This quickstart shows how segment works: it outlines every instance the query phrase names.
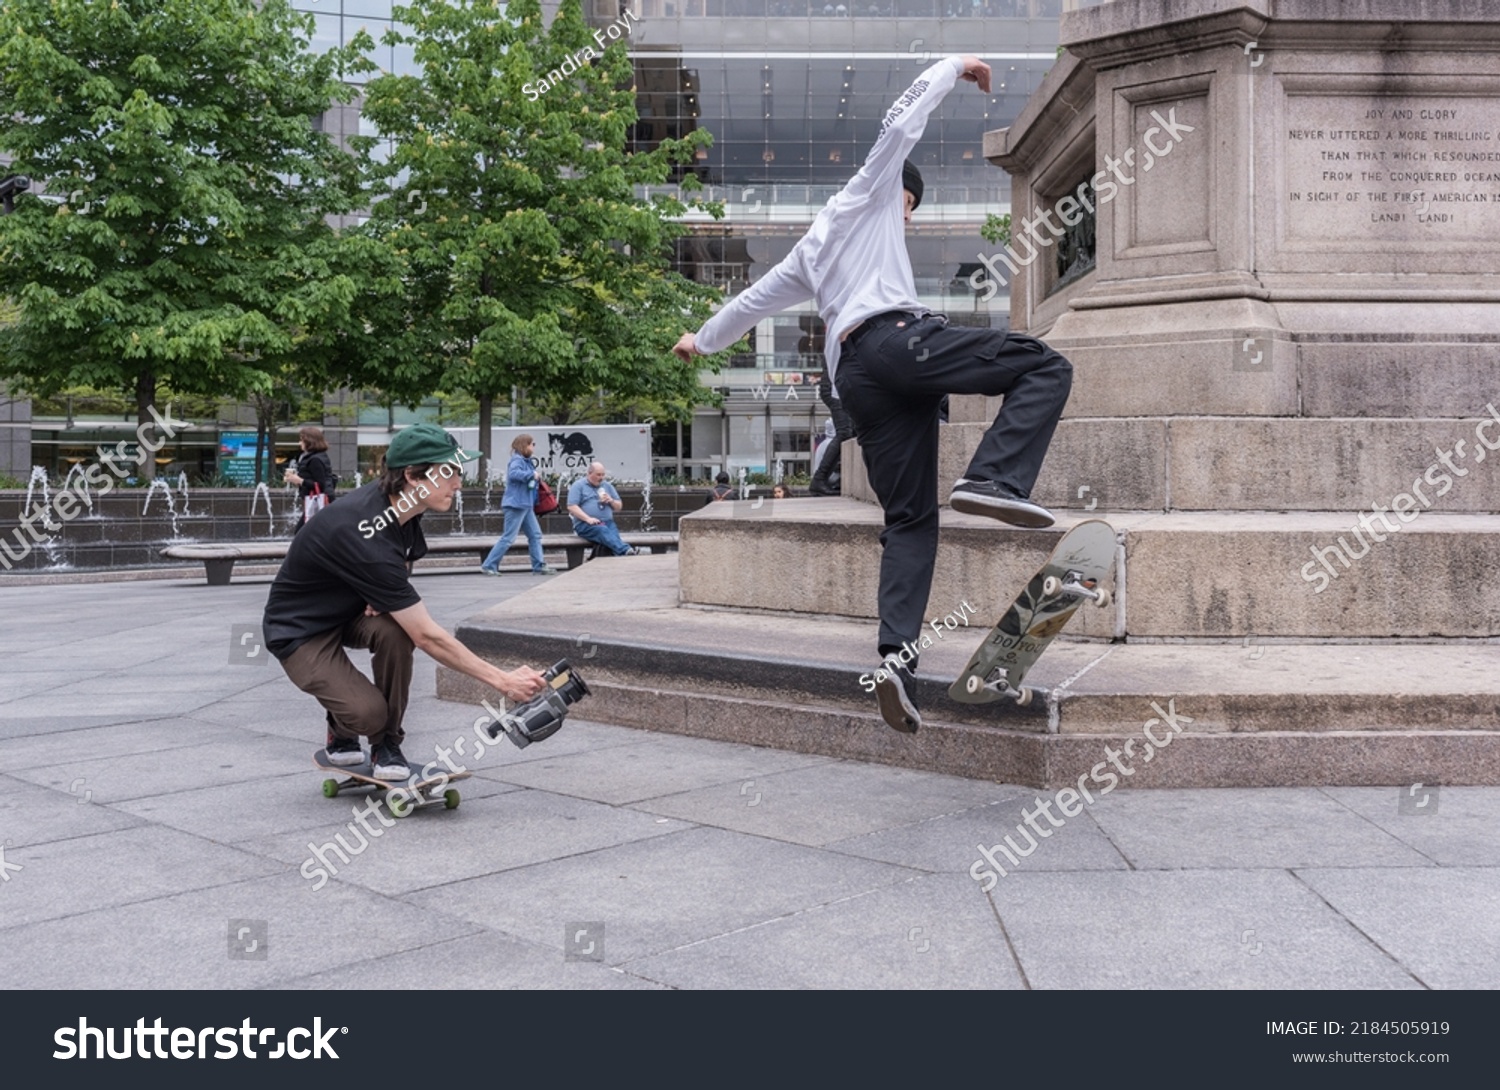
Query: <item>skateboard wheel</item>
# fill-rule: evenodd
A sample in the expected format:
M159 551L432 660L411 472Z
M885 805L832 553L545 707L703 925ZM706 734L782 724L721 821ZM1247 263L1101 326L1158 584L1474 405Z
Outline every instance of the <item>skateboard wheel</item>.
M1043 588L1044 594L1048 597L1057 595L1061 589L1062 583L1056 576L1049 576L1044 579Z
M339 786L337 781L333 779L325 779L322 784L322 793L325 798L335 798L339 791Z
M393 817L398 818L404 818L410 815L414 808L414 804L409 801L400 801L394 798L388 796L387 801L388 807Z
M1023 686L1018 692L1016 699L1017 705L1023 707L1027 706L1031 703L1033 695L1033 689Z
M983 682L981 678L976 675L969 677L966 681L965 687L967 692L971 695L977 695L983 688Z
M1099 588L1098 595L1095 600L1096 607L1101 608L1106 608L1112 604L1112 594L1107 588Z
M445 791L443 797L446 809L451 810L458 808L460 801L460 793L455 789L450 789Z

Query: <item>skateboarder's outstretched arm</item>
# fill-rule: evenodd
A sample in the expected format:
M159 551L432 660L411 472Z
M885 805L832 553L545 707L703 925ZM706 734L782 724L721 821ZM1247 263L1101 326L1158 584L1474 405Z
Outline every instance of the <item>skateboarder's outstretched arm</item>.
M831 199L810 230L784 260L726 305L696 333L684 333L672 350L684 362L696 355L721 351L734 343L759 321L814 297L818 277L814 271L824 247L832 243L834 253L850 237L873 225L859 222L869 214L891 216L894 230L900 234L902 217L902 168L906 157L923 133L928 117L960 78L973 82L987 93L990 87L990 68L975 56L945 58L924 71L888 111L880 134L867 159L853 179Z
M680 358L687 361L694 354L710 354L727 349L761 320L798 305L813 297L813 289L800 260L798 247L756 282L732 299L694 334L686 332L672 351Z
M887 202L898 212L901 206L902 168L908 155L924 133L928 118L961 78L976 82L985 92L989 90L990 68L974 56L952 56L939 61L921 74L906 92L897 98L884 119L879 137L860 169L834 200L845 207L870 201Z

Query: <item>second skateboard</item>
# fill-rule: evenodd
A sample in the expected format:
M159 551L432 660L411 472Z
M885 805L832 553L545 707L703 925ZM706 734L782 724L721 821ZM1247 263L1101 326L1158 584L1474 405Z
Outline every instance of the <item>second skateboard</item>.
M1033 691L1022 682L1041 654L1086 600L1103 609L1112 603L1112 593L1102 585L1113 569L1116 552L1115 529L1101 519L1088 519L1068 530L1048 558L990 631L949 690L951 699L969 704L989 703L1008 697L1023 706L1030 703Z

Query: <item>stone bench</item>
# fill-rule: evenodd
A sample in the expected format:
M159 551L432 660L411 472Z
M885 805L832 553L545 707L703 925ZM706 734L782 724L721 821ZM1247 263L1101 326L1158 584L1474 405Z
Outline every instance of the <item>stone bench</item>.
M283 560L291 540L268 540L259 542L172 545L161 550L161 556L171 559L204 562L209 586L229 585L235 563L241 560ZM438 535L427 538L428 556L458 553L474 553L482 562L498 539L493 536L453 535ZM543 534L542 541L543 550L562 550L566 556L568 570L580 566L594 545L573 534ZM674 551L678 546L678 532L621 532L625 544L659 553ZM524 535L519 535L507 552L526 551L529 547Z

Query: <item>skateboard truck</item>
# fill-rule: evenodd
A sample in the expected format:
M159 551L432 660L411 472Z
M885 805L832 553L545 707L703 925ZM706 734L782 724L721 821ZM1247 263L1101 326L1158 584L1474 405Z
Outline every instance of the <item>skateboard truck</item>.
M1108 589L1095 586L1095 580L1080 582L1077 573L1070 571L1064 579L1049 575L1043 582L1043 594L1048 597L1063 595L1071 597L1083 597L1092 599L1096 607L1105 608L1112 602L1112 596Z
M1025 685L1015 689L1009 684L1007 671L1003 668L998 668L984 679L972 674L965 683L965 689L972 696L984 691L990 691L1002 696L1008 696L1015 700L1018 706L1029 706L1035 691Z
M497 738L502 730L514 745L523 749L533 743L551 736L560 728L570 706L591 693L582 678L566 659L557 662L542 675L548 686L541 694L505 713L501 722L485 728L492 738Z

